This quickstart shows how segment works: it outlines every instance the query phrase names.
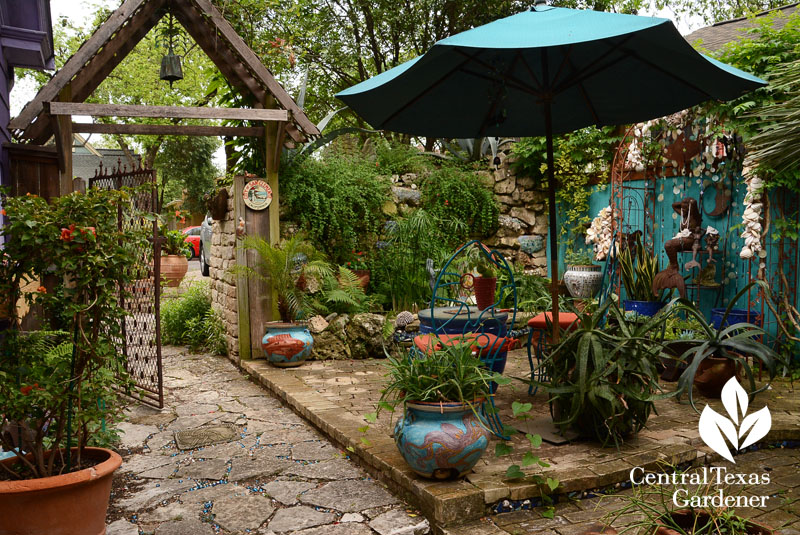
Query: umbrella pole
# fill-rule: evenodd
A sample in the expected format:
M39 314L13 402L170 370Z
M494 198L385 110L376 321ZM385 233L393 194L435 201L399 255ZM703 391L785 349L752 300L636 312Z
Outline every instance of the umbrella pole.
M554 157L551 108L551 104L548 99L544 105L546 137L548 177L548 191L549 197L548 201L550 244L550 257L552 316L553 331L551 340L553 345L559 343L559 280L558 257L558 228L557 223L554 168Z

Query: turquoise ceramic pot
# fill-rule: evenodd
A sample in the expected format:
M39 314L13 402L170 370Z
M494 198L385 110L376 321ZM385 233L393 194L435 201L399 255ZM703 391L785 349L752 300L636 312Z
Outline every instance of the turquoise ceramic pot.
M266 333L262 339L262 344L267 360L272 364L279 367L292 367L301 365L311 353L313 344L313 338L306 326L301 324L276 322L266 324Z
M468 405L460 403L408 402L406 408L405 417L397 422L394 434L396 443L402 455L413 471L424 477L441 480L462 477L472 469L488 447L489 439L489 432Z

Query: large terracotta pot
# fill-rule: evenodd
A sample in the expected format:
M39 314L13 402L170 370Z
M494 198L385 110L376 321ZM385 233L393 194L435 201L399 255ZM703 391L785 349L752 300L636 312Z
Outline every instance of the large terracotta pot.
M591 299L599 291L602 284L603 277L601 265L569 265L567 271L564 273L563 280L571 296L580 299Z
M188 270L188 260L185 255L167 255L161 257L161 265L160 269L162 281L163 280L167 281L167 286L172 287L178 287Z
M371 274L370 270L366 269L362 269L358 270L353 270L353 273L358 277L360 286L365 290L369 284Z
M706 357L699 365L695 375L694 384L702 395L708 398L720 398L722 389L729 379L737 375L737 364L735 361L725 357Z
M397 421L394 432L395 442L401 454L414 472L424 477L442 480L463 477L473 468L488 447L489 432L467 404L456 402L408 402L406 406L405 417ZM476 401L476 406L480 405L481 401Z
M692 529L697 525L698 530L707 524L710 520L708 512L702 509L681 509L668 513L674 523L681 527L684 532L688 533L692 533ZM769 527L746 520L744 524L745 531L750 535L772 535L773 530ZM662 517L658 519L658 526L653 535L680 535L678 531L668 527L667 520ZM705 530L704 533L720 533L715 529Z
M305 324L277 322L270 322L265 325L266 333L262 339L262 347L268 361L276 367L295 367L301 365L311 353L313 345L313 337Z
M474 277L474 291L476 299L476 304L479 310L485 310L495 303L496 284L497 280L496 277Z
M122 458L115 452L100 448L85 448L84 455L101 462L90 468L66 474L43 478L18 481L0 481L0 535L103 535L106 531L106 515L111 489L113 473L122 464ZM1 462L8 465L14 464L14 457Z

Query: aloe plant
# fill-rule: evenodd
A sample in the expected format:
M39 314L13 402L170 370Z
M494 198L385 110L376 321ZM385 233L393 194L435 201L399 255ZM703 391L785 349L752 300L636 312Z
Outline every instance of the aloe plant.
M662 301L664 296L664 290L655 295L652 289L653 280L659 271L658 255L650 255L641 241L641 237L637 236L636 250L635 255L631 253L630 247L619 253L619 266L621 279L629 300L642 301Z
M561 411L555 415L555 423L562 428L572 427L606 444L613 443L618 446L626 436L642 429L654 408L654 400L674 394L663 394L659 386L656 364L662 348L660 340L666 315L641 318L631 322L613 300L608 300L594 312L579 314L579 323L564 336L563 340L541 364L551 377L550 383L536 383L551 395L551 403Z

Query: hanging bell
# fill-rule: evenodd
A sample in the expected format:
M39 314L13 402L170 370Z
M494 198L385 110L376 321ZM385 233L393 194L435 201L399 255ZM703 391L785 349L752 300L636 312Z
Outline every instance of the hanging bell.
M160 72L160 79L162 80L169 81L171 89L174 81L183 80L183 75L180 56L174 54L172 47L170 46L168 54L162 57Z

